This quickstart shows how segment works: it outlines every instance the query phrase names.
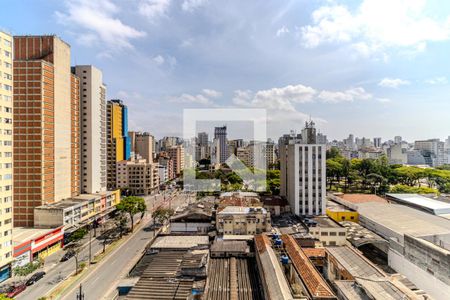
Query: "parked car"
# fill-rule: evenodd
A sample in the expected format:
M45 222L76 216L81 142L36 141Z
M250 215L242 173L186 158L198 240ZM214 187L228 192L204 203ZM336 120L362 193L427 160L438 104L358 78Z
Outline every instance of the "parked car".
M74 256L75 255L75 251L69 251L65 253L61 259L60 262L64 262L68 260Z
M22 285L18 285L13 288L11 292L7 293L7 297L10 298L12 298L16 296L22 292L26 289L26 285L24 284L20 284Z
M29 286L33 284L39 280L43 278L46 273L43 271L39 271L41 272L37 272L30 277L26 282L26 286Z

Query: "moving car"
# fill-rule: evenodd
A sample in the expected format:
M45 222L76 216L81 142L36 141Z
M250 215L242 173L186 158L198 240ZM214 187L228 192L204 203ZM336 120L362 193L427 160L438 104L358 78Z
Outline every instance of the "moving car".
M43 278L46 273L43 271L39 271L41 272L37 272L30 277L26 282L26 286L29 286L33 284L42 278Z
M7 297L10 298L12 298L16 296L26 289L26 285L24 284L20 284L22 285L18 285L12 288L11 292L7 293Z
M75 254L75 252L73 251L69 251L65 253L61 259L60 262L64 262L68 260L74 256Z

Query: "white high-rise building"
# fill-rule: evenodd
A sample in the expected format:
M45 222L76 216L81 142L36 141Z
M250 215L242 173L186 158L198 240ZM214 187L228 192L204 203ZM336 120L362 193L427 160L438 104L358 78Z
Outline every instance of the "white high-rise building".
M103 83L102 78L102 72L94 66L88 65L81 65L73 67L73 73L80 78L80 96L81 108L80 106L81 124L81 193L97 193L106 191L107 185L107 162L106 157L107 153L106 140L106 87Z
M400 136L395 136L394 139L394 143L397 144L401 144L402 142L402 137Z
M314 123L310 121L302 132L302 136L306 133L307 138L304 138L300 141L296 139L286 139L284 144L280 144L280 148L281 190L281 195L286 197L291 206L291 210L297 215L321 215L325 213L326 205L326 145L317 143L315 135Z

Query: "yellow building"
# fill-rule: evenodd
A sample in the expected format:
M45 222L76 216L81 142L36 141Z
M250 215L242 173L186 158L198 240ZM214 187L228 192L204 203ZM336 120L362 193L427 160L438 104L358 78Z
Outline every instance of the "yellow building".
M116 186L117 176L117 162L129 160L131 155L131 140L128 135L128 113L127 106L125 106L121 100L111 100L107 102L107 190L114 190L118 187Z
M10 277L11 271L11 262L13 258L12 251L12 230L13 222L12 207L13 203L12 198L13 194L12 183L13 170L12 166L13 158L12 152L13 128L13 98L13 38L8 34L0 31L0 125L0 162L1 166L0 171L0 179L1 183L0 196L0 283Z
M346 221L358 222L359 221L359 217L358 212L339 207L330 207L326 209L326 212L327 216L337 222Z

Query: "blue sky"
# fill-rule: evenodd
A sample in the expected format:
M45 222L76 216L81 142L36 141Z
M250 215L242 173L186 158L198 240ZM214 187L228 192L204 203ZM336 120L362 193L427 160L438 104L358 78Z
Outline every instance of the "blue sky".
M93 64L103 71L109 98L121 98L129 105L130 129L149 131L158 137L165 135L181 135L182 108L212 108L217 107L266 108L269 116L268 135L275 138L291 129L299 130L311 115L322 132L332 138L341 139L352 133L358 136L391 138L398 134L409 140L450 136L450 2L435 0L394 0L324 1L315 0L279 1L145 0L141 1L89 0L4 1L0 15L0 27L14 34L56 34L72 46L72 64Z

